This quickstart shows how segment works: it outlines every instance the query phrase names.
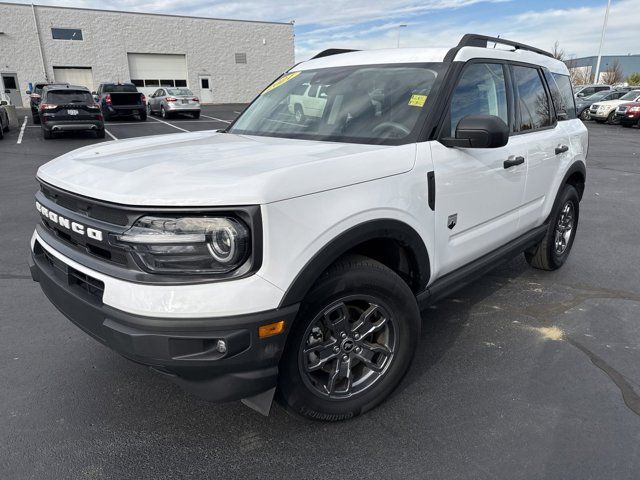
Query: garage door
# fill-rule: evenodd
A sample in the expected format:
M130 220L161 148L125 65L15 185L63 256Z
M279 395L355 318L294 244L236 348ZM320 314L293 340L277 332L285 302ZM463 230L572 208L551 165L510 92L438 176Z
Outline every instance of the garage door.
M161 86L167 87L172 86L183 87L187 86L187 76L186 59L185 55L173 54L150 54L128 53L128 59L131 81L137 86L139 90L146 94L152 93Z
M55 82L65 82L74 85L84 86L92 91L95 90L93 82L93 77L91 68L65 67L53 67Z

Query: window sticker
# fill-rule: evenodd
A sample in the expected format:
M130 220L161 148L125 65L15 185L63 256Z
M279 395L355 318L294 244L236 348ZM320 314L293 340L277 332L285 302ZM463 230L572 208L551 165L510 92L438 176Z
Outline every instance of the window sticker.
M267 93L282 85L292 79L299 75L302 72L298 71L283 76L278 79L264 90L262 93L263 94Z
M410 106L423 107L427 99L427 95L413 94L410 99L408 105Z

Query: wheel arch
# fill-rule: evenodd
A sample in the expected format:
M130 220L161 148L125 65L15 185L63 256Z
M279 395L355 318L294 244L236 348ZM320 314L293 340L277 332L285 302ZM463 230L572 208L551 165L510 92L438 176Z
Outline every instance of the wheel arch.
M586 165L582 160L578 160L570 166L559 185L551 210L544 223L548 223L553 213L558 207L562 190L565 185L571 185L577 190L579 199L582 200L586 181Z
M299 272L286 291L280 303L281 307L301 302L322 273L341 257L349 253L358 253L379 261L399 274L416 294L426 288L430 275L430 261L428 252L424 242L416 230L406 223L392 219L379 219L362 223L352 227L341 233L314 255Z

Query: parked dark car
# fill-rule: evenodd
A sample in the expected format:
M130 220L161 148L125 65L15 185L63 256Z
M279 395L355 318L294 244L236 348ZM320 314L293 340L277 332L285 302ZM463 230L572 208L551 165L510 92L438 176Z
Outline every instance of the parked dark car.
M103 113L105 121L107 121L114 117L129 116L136 116L142 121L147 120L147 112L146 99L145 95L137 90L136 86L130 83L101 83L98 89L94 94L94 99L98 102Z
M100 107L96 104L90 91L86 87L66 85L68 86L48 86L43 89L41 102L39 108L39 115L44 138L49 140L55 132L70 131L95 131L98 138L105 138L104 120Z
M621 105L617 107L615 117L618 122L625 127L631 127L634 125L640 126L640 102L630 102Z
M4 132L9 130L9 122L8 113L4 105L0 105L0 139L1 141L4 137Z
M587 120L590 118L589 113L589 108L593 103L603 101L612 100L616 100L623 96L631 90L631 88L624 87L613 90L600 91L587 97L583 97L576 99L576 113L579 118L583 120Z
M41 83L37 83L33 86L33 90L27 90L26 92L30 97L30 107L34 124L40 124L39 110L39 106L41 101L41 97L43 89L48 86L65 86L69 84L63 82L57 83L49 83L43 82Z

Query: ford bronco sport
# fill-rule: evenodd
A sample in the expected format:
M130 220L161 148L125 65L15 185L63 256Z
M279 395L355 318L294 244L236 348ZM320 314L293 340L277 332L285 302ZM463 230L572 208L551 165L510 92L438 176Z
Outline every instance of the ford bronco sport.
M63 155L39 168L35 207L41 217L32 238L31 272L53 304L86 333L132 360L149 366L192 392L212 401L242 400L259 411L268 413L274 394L287 409L309 418L330 421L347 419L372 409L392 393L409 367L420 338L422 308L491 269L500 260L523 252L530 266L550 271L563 266L574 244L586 174L587 130L577 117L567 67L546 52L516 42L468 34L442 58L434 57L433 50L416 48L373 51L326 51L292 68L263 91L224 132L195 132L96 144ZM321 114L293 118L290 99L309 86L318 86L326 96Z

